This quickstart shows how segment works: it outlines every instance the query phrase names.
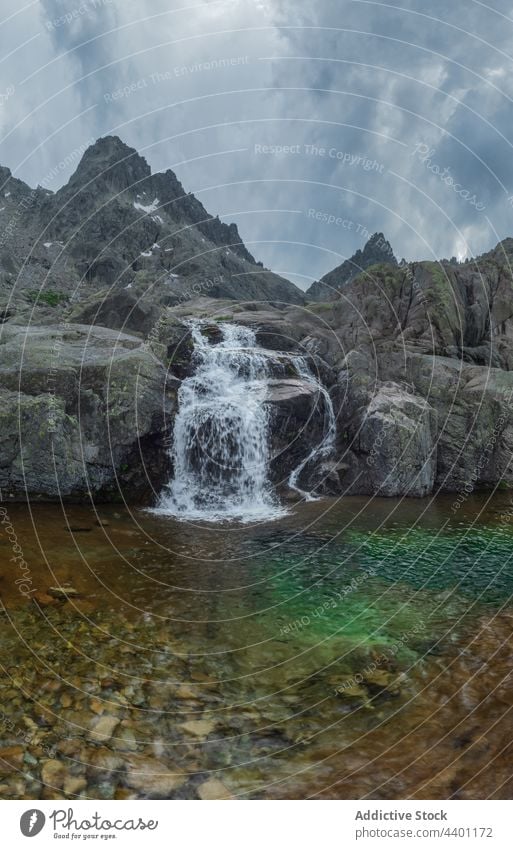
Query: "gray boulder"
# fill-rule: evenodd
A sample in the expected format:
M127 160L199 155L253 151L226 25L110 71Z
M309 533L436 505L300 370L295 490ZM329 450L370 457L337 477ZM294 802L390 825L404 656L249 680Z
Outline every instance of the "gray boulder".
M379 387L367 407L360 408L360 413L352 421L347 474L342 477L342 484L346 493L373 494L388 496L406 495L419 497L427 495L433 490L437 468L437 423L435 411L422 397L408 393L400 385L390 382Z
M71 325L50 328L3 325L0 336L0 434L0 486L3 498L81 499L87 497L97 500L151 499L170 473L166 438L169 434L174 407L173 391L167 388L166 371L161 363L140 339L102 328Z

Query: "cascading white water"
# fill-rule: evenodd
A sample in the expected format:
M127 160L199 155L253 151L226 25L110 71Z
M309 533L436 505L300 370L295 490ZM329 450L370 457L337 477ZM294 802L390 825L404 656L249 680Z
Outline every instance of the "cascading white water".
M316 445L300 464L293 470L289 477L288 485L307 501L314 501L318 498L311 493L300 488L298 484L302 473L310 463L330 456L335 449L336 435L336 419L332 400L329 393L320 380L316 379L310 370L305 359L298 356L293 358L293 363L299 376L315 385L317 391L323 399L324 405L325 426L323 438L320 444Z
M174 478L159 503L156 511L181 518L217 521L228 519L247 521L273 518L285 513L276 500L268 479L269 455L269 415L265 400L267 392L268 358L256 345L255 334L251 329L227 323L220 324L221 342L211 344L202 331L202 322L192 320L189 324L194 344L194 374L183 381L178 396L178 413L175 421L173 450Z
M194 345L193 365L195 369L194 374L183 381L178 394L178 411L175 421L172 454L174 469L173 479L161 497L155 512L189 520L199 519L208 521L237 520L245 522L271 519L284 515L287 511L279 505L269 480L270 449L268 387L270 365L283 367L283 360L294 369L298 377L312 384L324 402L325 427L322 442L315 446L289 477L288 485L308 501L316 498L298 486L299 479L309 464L330 454L334 447L336 426L332 402L327 389L313 376L304 357L267 351L257 347L255 331L230 323L222 323L216 328L221 337L220 341L209 342L205 321L192 320L188 322Z

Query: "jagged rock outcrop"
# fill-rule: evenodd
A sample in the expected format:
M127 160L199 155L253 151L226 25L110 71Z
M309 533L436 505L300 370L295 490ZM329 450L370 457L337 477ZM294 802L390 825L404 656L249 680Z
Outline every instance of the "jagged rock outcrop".
M358 249L355 254L315 283L306 291L307 300L324 302L336 299L343 288L362 272L374 265L385 263L395 266L398 264L391 246L382 233L375 233L368 240L362 250Z
M432 492L435 483L437 467L437 420L435 411L422 396L406 392L405 387L389 381L378 387L366 407L356 410L346 432L350 440L344 459L348 465L343 480L345 493L372 494L387 496L426 496Z

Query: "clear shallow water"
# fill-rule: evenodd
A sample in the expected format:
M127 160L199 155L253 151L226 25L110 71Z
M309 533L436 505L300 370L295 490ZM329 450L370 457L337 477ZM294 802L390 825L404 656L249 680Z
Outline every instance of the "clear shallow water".
M102 528L92 510L38 505L32 511L12 505L8 513L29 566L36 603L20 596L5 534L0 537L4 614L2 621L4 715L24 729L28 718L35 724L29 743L4 726L4 745L22 748L21 762L0 787L2 796L37 798L40 792L73 799L73 777L86 783L77 795L106 798L151 795L196 798L202 785L214 776L234 795L246 797L446 798L512 794L507 758L513 690L509 682L513 576L513 534L508 521L510 499L471 498L454 518L449 496L431 502L353 499L298 505L281 521L253 526L189 524L135 510L101 509ZM58 776L54 790L41 789L41 771L51 746L68 782ZM107 741L92 740L90 728L101 716L114 717L115 729ZM57 601L46 596L48 587L70 583L79 593L78 600ZM175 777L142 787L133 776L134 767Z

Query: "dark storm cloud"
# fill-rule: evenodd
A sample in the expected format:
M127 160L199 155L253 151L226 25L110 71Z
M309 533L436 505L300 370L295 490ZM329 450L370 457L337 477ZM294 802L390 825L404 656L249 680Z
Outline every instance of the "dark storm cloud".
M471 0L411 2L398 5L348 0L250 0L191 0L173 5L163 0L85 1L44 0L40 4L39 37L31 47L30 70L40 67L1 116L3 133L11 131L0 161L11 166L24 160L21 176L33 183L71 147L90 137L115 132L142 151L155 169L174 168L187 188L197 193L208 209L237 221L245 240L264 263L307 284L349 255L375 230L384 230L399 255L409 258L477 254L513 232L512 209L508 199L513 194L511 14L508 2L485 4ZM10 62L11 79L22 80L28 74L23 49ZM13 127L40 104L43 96L52 100L34 119ZM28 34L21 21L13 37L21 42ZM344 224L325 224L323 213L341 218ZM48 26L74 11L74 19ZM53 130L76 116L69 129Z

